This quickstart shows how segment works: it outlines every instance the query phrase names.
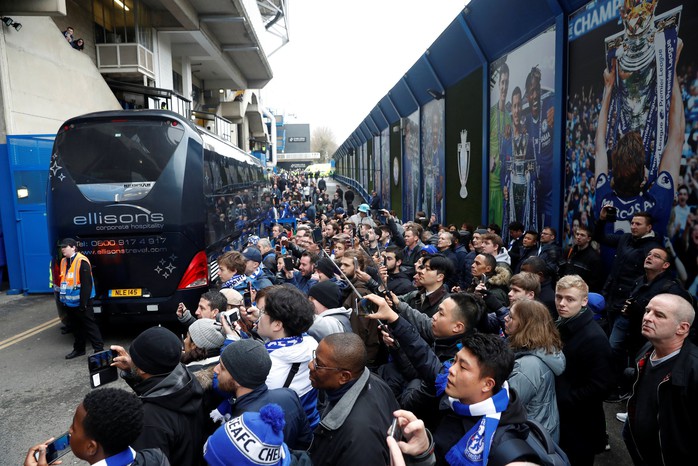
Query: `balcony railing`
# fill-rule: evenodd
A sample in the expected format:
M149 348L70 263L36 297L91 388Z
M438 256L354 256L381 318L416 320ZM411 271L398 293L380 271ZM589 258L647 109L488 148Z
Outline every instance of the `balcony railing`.
M153 62L153 53L138 43L110 43L108 44L96 44L97 54L97 65L100 73L138 73L153 79L155 78Z
M215 134L224 140L231 141L232 124L230 121L213 113L201 111L191 111L191 118L194 123L202 127Z

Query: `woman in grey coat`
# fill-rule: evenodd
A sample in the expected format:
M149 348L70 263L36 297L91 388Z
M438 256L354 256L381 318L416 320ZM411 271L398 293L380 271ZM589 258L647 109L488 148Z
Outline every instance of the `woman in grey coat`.
M565 358L562 352L562 343L557 329L545 305L537 301L523 299L515 303L506 319L505 329L516 358L513 370L508 380L510 387L515 390L526 409L529 419L534 419L547 429L554 440L558 443L560 431L555 384L555 377L563 373L565 366Z

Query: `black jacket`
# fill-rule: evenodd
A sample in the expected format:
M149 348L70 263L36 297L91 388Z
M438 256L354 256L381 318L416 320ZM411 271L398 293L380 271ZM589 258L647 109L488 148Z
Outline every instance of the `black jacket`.
M585 249L581 250L576 245L567 249L564 255L560 259L558 269L558 277L575 274L581 276L583 280L587 283L591 292L600 293L605 273L600 256L591 246L587 246Z
M274 284L275 282L275 276L274 279L271 278L278 272L277 267L277 261L275 251L271 250L264 255L262 264L267 271L269 271L272 277L267 276Z
M560 420L560 445L567 453L597 451L601 441L605 442L606 425L603 408L603 402L609 391L613 377L611 365L611 348L607 337L601 328L593 319L592 313L588 308L584 308L575 318L556 321L561 336L566 363L565 372L556 378L556 389Z
M673 369L668 378L661 382L656 390L658 407L659 439L662 447L661 454L666 465L682 465L693 464L698 454L698 445L695 441L698 437L698 382L698 347L686 338L674 364ZM635 415L636 410L644 408L636 406L635 392L628 402L630 440L626 440L626 445L632 456L637 456L637 449L633 439L632 419ZM635 384L642 383L643 369L647 363L653 348L647 344L647 351L643 351L637 362L637 376Z
M236 399L232 406L232 417L236 417L246 412L257 412L264 406L270 403L278 404L283 409L285 417L284 436L284 441L290 449L306 450L312 442L313 437L306 414L295 391L288 388L268 389L267 385L263 384L251 392Z
M392 412L399 408L392 391L385 382L365 369L363 373L337 403L327 408L314 432L314 440L309 452L314 466L326 466L387 465L390 461L386 440L386 433L393 419Z
M168 459L160 449L143 449L145 450L138 451L135 459L131 466L172 466Z
M409 293L415 290L412 279L404 272L400 271L393 274L388 274L388 278L387 283L388 290L394 293L399 296Z
M133 445L133 449L160 448L173 465L198 464L202 462L202 450L204 441L203 426L204 414L202 408L203 390L197 380L184 365L180 364L170 374L154 376L132 386L133 389L143 402L144 416L144 429Z
M419 311L425 314L429 317L432 317L438 310L439 305L450 295L445 286L443 286L428 295L425 295L423 290L416 290L400 297L401 301L406 302L410 307Z
M630 233L618 234L605 234L606 221L598 220L594 231L593 239L603 245L616 248L614 260L602 292L606 301L606 309L612 312L619 312L628 296L636 280L644 275L644 260L651 249L662 246L660 240L654 235L641 238L633 238Z
M652 282L647 282L645 275L637 280L623 309L623 312L628 318L627 343L628 353L631 357L635 357L640 349L645 345L647 341L641 334L642 319L644 315L646 306L653 297L657 295L666 293L681 296L691 303L690 295L671 275L668 271L660 273Z
M538 253L538 246L536 246L527 248L523 247L520 248L519 260L517 261L516 266L513 267L512 273L517 274L521 271L521 267L524 261L530 257L536 257Z
M558 266L560 254L560 248L556 243L552 243L541 244L538 256L545 261L548 276L556 280L557 275L558 271Z

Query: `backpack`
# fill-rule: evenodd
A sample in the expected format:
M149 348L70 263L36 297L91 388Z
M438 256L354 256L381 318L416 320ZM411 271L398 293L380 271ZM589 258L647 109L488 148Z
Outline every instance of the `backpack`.
M503 466L514 461L531 461L544 466L571 466L565 453L556 443L545 428L537 421L529 419L524 423L504 427L501 434L499 429L492 444L497 446L490 451L488 466ZM514 432L521 431L520 426L525 426L524 430L528 430L528 434L524 440Z

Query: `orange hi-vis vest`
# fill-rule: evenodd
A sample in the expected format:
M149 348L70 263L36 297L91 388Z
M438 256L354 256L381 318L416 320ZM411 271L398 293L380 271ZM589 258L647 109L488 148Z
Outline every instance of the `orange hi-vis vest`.
M80 303L80 290L81 288L79 271L81 263L83 260L90 264L89 260L81 253L76 253L75 257L69 269L66 271L68 259L64 257L61 261L60 270L60 286L59 301L69 307L79 307ZM93 285L91 292L90 298L95 298L95 291Z

